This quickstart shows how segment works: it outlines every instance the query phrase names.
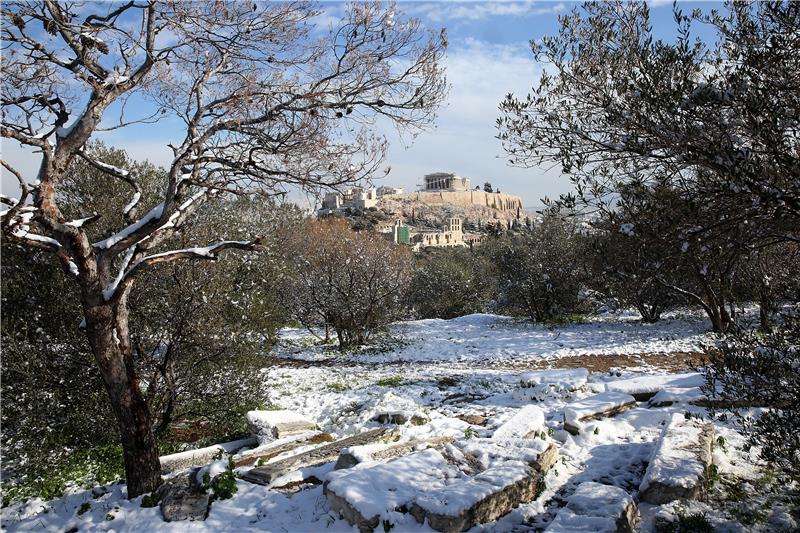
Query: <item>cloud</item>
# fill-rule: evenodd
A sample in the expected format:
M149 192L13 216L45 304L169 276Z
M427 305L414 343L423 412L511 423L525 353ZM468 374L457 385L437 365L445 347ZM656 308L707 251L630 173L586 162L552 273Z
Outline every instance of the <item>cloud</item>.
M423 17L432 22L441 22L449 20L459 20L476 21L498 16L526 17L564 12L565 8L564 3L549 3L545 4L533 2L412 2L403 5L403 10L410 14Z
M508 92L523 97L536 84L543 68L535 63L527 42L500 45L469 38L451 42L446 60L447 74L451 89L447 104L440 112L435 131L420 135L411 147L405 148L396 134L388 136L391 144L387 162L392 168L392 173L380 184L392 184L414 189L424 174L436 171L451 171L471 178L474 186L489 181L504 191L522 195L526 205L539 205L543 196L556 196L572 188L558 171L511 168L496 136L495 121L500 114L498 105Z

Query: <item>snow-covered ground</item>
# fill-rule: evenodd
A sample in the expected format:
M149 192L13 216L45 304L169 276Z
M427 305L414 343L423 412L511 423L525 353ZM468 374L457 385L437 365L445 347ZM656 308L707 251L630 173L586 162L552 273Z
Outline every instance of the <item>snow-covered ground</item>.
M559 460L545 477L546 489L534 502L523 504L495 522L475 527L474 531L542 531L580 483L591 481L618 487L636 497L647 463L666 422L676 413L686 416L707 416L705 409L687 403L698 396L698 377L686 369L682 376L671 376L647 362L653 354L699 351L702 344L713 340L702 317L673 317L653 325L643 325L630 316L601 318L586 323L547 328L491 315L473 315L448 321L426 320L398 324L391 331L396 340L376 349L343 355L313 343L309 334L289 329L276 353L286 361L264 370L264 385L274 406L299 412L339 439L381 425L371 419L379 412L421 413L431 419L423 425L401 425L402 439L451 436L461 448L471 447L479 457L485 439L507 421L528 418L519 415L525 406L537 405L545 416L539 437L558 446ZM332 510L319 484L289 494L239 480L235 498L213 502L207 521L163 523L159 508L141 508L141 498L126 501L124 484L110 485L109 492L94 498L90 490L79 490L52 502L33 501L3 509L3 526L10 531L277 531L288 532L357 531ZM749 449L731 421L714 420L715 437L722 437L713 453L719 476L710 504L696 502L656 506L640 503L640 530L652 532L655 515L703 513L722 531L773 531L797 527L776 489L766 479L755 449ZM610 418L582 421L578 436L562 429L567 405L599 393L632 394L655 392L662 387L671 390L672 406L654 408L643 402ZM639 355L641 365L590 373L582 369L538 370L549 367L556 369L565 356L605 356L609 355ZM730 509L723 512L713 500L729 494L734 485L742 501L760 508L758 520L733 519ZM418 524L410 514L387 510L382 516L395 532L430 530L427 524ZM316 469L315 474L324 478L333 466Z

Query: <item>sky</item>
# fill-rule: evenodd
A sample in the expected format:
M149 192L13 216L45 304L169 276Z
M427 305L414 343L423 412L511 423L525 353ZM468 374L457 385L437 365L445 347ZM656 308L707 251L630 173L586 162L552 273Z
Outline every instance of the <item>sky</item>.
M529 41L557 31L557 17L576 7L577 3L553 1L547 2L422 2L402 1L398 3L398 10L421 19L424 25L432 29L447 28L449 45L445 63L450 90L448 100L439 113L435 128L418 136L411 144L391 131L384 131L391 143L385 165L392 168L391 173L374 184L403 187L408 190L415 190L426 173L441 171L453 172L471 178L473 186L489 181L501 191L522 196L524 206L537 208L545 195L552 198L571 189L568 178L562 175L559 168L514 168L509 166L496 135L495 122L499 115L498 104L508 92L523 97L534 87L544 66L536 63L529 48ZM147 159L156 164L167 165L170 159L169 142L178 139L167 125L140 125L96 136L109 144L124 148L134 159ZM4 138L0 147L2 157L34 179L40 157ZM653 26L656 37L670 37L675 33L670 0L650 1ZM325 14L319 19L321 25L337 19L346 6L339 2L324 2L319 5ZM14 195L16 182L4 173L2 177L2 193ZM716 4L681 3L682 8L688 11L698 6L708 9ZM303 204L309 199L296 197Z

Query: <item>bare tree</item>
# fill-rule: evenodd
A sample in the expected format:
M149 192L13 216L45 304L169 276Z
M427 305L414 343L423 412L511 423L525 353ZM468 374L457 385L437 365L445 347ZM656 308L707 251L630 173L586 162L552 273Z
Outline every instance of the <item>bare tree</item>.
M303 228L293 230L293 235L286 240L284 250L289 268L282 288L285 293L283 299L295 318L308 326L319 325L329 326L336 332L340 348L362 345L369 340L372 334L400 317L406 303L406 295L411 278L412 260L409 249L392 244L382 235L368 231L354 232L345 220L331 217L318 221L307 221Z
M376 172L386 148L385 138L369 132L378 117L413 132L430 124L446 90L441 62L446 44L445 34L425 32L418 21L401 17L392 5L352 4L339 26L320 35L313 18L319 13L306 3L194 2L59 3L45 0L37 2L5 2L2 7L3 55L2 135L42 154L38 176L24 176L6 161L1 164L20 182L20 199L3 198L2 231L7 239L56 253L66 273L78 282L86 332L118 421L124 453L129 498L154 490L160 483L158 455L151 417L140 390L128 324L128 297L133 286L155 264L185 259L217 259L225 249L254 249L259 240L222 241L179 249L164 249L163 243L189 223L195 210L210 198L223 192L277 194L292 186L310 188L355 182ZM108 238L92 243L85 229L96 219L91 212L76 220L67 220L60 209L57 194L64 175L76 157L87 158L83 148L92 135L104 129L159 122L169 117L183 125L182 138L175 138L160 203L140 214L140 193L136 176L99 160L90 163L131 186L131 201L123 210L125 225Z

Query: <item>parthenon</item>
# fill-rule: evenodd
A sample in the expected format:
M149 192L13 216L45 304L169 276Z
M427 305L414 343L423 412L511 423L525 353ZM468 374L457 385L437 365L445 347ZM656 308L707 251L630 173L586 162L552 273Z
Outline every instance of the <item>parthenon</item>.
M470 190L470 179L459 176L453 173L439 172L424 175L423 191L463 191Z

